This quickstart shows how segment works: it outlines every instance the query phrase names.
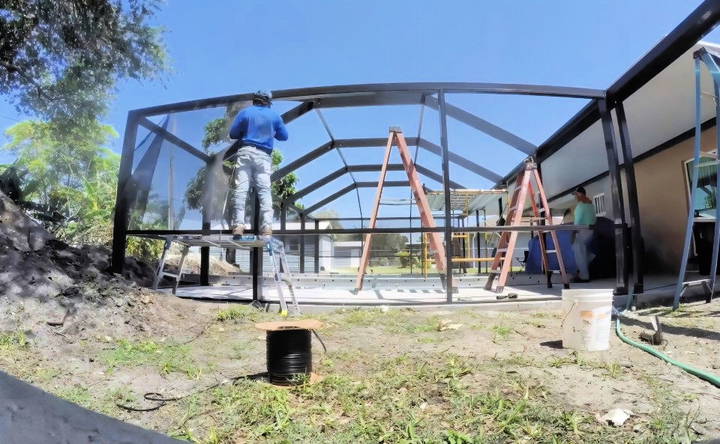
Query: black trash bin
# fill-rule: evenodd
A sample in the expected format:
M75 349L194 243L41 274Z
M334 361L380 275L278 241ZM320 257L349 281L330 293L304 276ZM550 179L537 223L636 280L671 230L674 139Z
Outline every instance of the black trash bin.
M714 235L714 230L715 224L713 220L703 221L696 221L693 226L693 232L698 265L700 275L709 275L710 273L712 257L712 250Z

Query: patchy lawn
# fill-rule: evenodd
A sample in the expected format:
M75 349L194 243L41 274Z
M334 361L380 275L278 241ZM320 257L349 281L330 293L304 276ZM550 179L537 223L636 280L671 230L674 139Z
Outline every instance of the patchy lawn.
M178 438L201 442L336 442L436 442L459 443L502 442L683 442L720 436L718 389L612 337L609 352L573 352L559 347L561 317L558 311L494 312L473 308L411 310L407 309L346 309L305 316L322 319L328 326L319 332L328 352L314 339L314 371L323 377L319 382L281 389L249 376L265 370L265 334L253 328L255 322L279 318L246 306L188 301L166 296L153 296L154 324L133 331L109 325L51 327L36 318L19 319L14 329L0 333L0 368L80 405ZM718 347L720 321L717 303L686 306L676 314L660 308L644 312L661 314L668 343L660 348L675 358L713 372L720 366ZM130 412L116 404L147 408L158 404L142 398L145 392L158 392L168 397L183 397L151 412ZM603 424L596 418L615 407L630 409L634 414L621 428ZM635 339L650 323L641 316L624 327L625 334Z

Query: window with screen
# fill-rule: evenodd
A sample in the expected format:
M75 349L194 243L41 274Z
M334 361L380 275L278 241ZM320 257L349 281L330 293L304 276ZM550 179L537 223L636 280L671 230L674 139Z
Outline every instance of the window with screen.
M601 193L593 196L593 202L595 210L595 215L601 217L606 215L605 200L605 194Z
M695 213L695 217L714 218L716 206L717 183L716 164L717 161L713 156L705 155L700 158L698 171L697 186L693 206ZM691 187L693 176L693 161L689 160L685 162L685 171L688 194L688 200L691 195Z

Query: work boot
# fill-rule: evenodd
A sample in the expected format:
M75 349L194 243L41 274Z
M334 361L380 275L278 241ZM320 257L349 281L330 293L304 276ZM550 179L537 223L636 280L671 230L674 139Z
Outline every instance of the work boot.
M233 241L234 240L239 240L242 238L244 231L244 226L242 225L238 225L232 228Z
M264 236L271 236L272 234L272 229L270 226L266 225L261 228L261 235Z

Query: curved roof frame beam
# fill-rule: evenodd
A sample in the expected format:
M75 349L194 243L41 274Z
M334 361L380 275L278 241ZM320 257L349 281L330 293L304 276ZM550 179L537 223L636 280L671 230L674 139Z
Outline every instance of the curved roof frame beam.
M458 154L450 151L449 160L453 163L460 166L493 182L497 182L502 176L473 162ZM382 147L386 145L388 139L382 138L361 138L357 139L339 139L334 142L338 146L357 148L362 147ZM414 145L439 156L442 157L442 151L441 147L423 138L418 139L414 137L406 138L408 145ZM442 183L441 179L438 183Z
M299 199L311 193L349 172L367 172L380 171L383 166L379 164L369 164L365 165L350 165L346 168L341 168L320 179L297 192L283 201L283 204L290 205ZM439 183L442 183L442 176L420 165L415 164L416 168L419 174L427 177ZM404 166L400 164L389 164L387 170L390 171L404 171ZM464 189L467 187L455 182L451 182L451 187L458 189Z
M423 166L415 163L416 171L421 175L429 178L441 184L442 184L442 176ZM379 164L370 164L366 165L350 165L349 169L353 171L364 172L381 171L383 165ZM403 164L390 164L388 167L388 171L405 171ZM459 189L466 189L466 187L456 182L452 181L450 183L452 188Z
M411 104L422 104L422 99L425 94L434 94L441 89L448 93L471 93L548 96L576 98L605 98L606 94L604 90L558 86L491 83L445 82L428 82L424 83L393 83L344 85L271 91L275 100L283 100L307 102L315 102L316 107L327 107L334 100L339 100L337 106L367 106L362 103L370 101L373 105ZM140 115L149 116L172 112L181 112L227 105L235 102L252 100L252 93L245 93L180 102L133 110ZM417 98L412 100L409 93L415 93Z
M288 124L305 114L313 109L315 105L311 100L307 102L303 102L299 105L293 108L282 114L281 118L282 118L284 123Z
M349 193L358 188L368 188L377 187L378 183L376 182L358 182L355 184L351 184L345 187L322 200L309 207L304 210L304 213L309 215L311 213L336 200L344 195ZM409 186L409 181L386 181L383 187L402 187Z
M443 182L443 177L439 174L432 171L418 164L415 165L415 166L418 173L431 179L435 181L440 184L444 183ZM450 186L455 189L466 189L466 187L454 181L450 180Z
M303 166L336 147L358 148L363 147L384 147L387 143L387 138L359 138L357 139L337 139L333 142L328 142L273 173L271 177L273 181L277 180L283 177L287 174ZM471 161L462 156L450 151L449 156L450 162L456 164L489 180L495 184L503 177L502 176ZM424 139L417 140L415 137L406 138L408 145L415 145L439 156L442 155L441 147Z
M446 104L446 109L447 115L492 137L528 155L532 155L537 151L537 146L526 140L463 109L450 104ZM427 96L425 100L425 105L436 111L440 110L437 99L431 96Z
M292 89L273 91L274 99L303 101L313 99L337 98L341 96L360 97L375 93L410 93L433 94L442 89L447 93L470 93L549 96L576 98L605 98L605 91L596 89L545 85L512 84L469 82L424 82L422 83L390 83L341 85Z
M272 173L271 180L275 181L281 178L316 159L317 158L333 150L334 146L334 142L330 141L318 147L313 150Z
M502 176L471 161L464 157L457 154L450 150L448 160L453 163L479 175L480 176L491 181L491 182L496 183L503 178ZM441 157L442 157L442 148L439 146L431 142L421 138L418 142L418 146Z
M340 197L356 189L357 185L358 184L354 183L347 186L325 198L311 206L307 207L304 211L305 214L309 214L322 207L334 201Z
M210 156L194 147L194 146L168 131L164 128L154 123L145 117L141 117L137 123L142 126L171 143L203 161L207 163L210 161Z
M284 200L284 203L293 203L323 186L344 175L348 170L345 166L333 172L322 178L302 189L298 191Z
M315 109L315 110L321 121L321 122L325 129L332 142L336 152L337 152L346 170L349 174L354 184L357 184L357 180L352 172L348 170L348 164L346 159L341 150L335 143L335 139L333 135L329 125L320 109ZM363 214L361 201L359 191L356 190L356 194L358 207L359 215L362 220Z

